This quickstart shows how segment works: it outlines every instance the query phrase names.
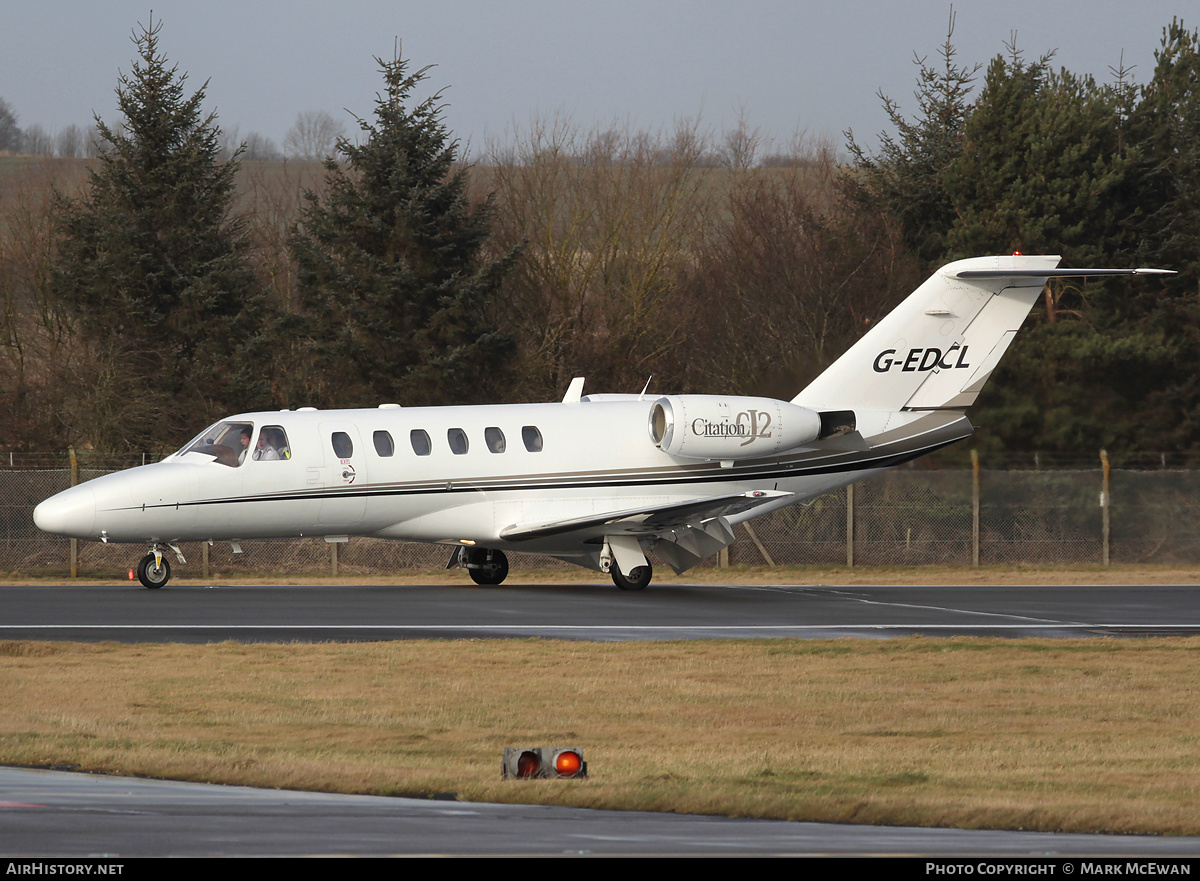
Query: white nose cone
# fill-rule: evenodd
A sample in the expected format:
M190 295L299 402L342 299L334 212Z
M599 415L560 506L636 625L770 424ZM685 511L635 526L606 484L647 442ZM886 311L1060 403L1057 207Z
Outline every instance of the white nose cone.
M34 510L34 521L38 528L47 533L77 538L92 538L96 516L96 505L93 491L89 486L83 484L64 491L40 503Z

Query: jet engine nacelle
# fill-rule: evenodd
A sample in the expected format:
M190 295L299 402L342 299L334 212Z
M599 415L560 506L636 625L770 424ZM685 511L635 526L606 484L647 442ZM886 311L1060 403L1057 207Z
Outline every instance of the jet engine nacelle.
M649 433L654 444L666 453L685 458L728 461L766 456L814 441L821 436L822 422L819 412L779 400L766 398L700 395L661 397L652 404L649 415Z

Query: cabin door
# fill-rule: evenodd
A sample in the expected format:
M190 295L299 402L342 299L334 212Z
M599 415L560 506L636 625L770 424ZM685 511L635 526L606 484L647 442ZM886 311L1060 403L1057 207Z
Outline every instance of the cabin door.
M367 498L361 491L366 482L366 454L357 429L352 423L332 422L320 424L320 441L325 460L319 471L319 481L325 488L319 510L318 521L329 534L355 526L364 519Z

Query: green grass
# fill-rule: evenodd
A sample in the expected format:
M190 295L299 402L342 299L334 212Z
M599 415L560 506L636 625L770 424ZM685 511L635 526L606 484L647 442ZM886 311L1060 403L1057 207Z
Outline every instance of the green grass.
M1200 834L1200 680L1195 676L1200 640L1005 640L908 638L892 640L756 640L618 644L528 640L397 641L388 643L187 646L0 642L0 762L19 765L73 765L92 771L311 790L412 795L451 793L461 799L883 824L1182 834ZM586 782L500 781L499 760L505 746L582 744L592 774Z

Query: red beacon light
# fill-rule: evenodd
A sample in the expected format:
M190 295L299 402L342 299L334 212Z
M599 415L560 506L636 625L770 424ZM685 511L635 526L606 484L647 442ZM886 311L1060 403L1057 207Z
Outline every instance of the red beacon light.
M583 763L580 754L572 750L564 750L557 755L554 760L554 767L559 776L563 776L570 777L575 775L582 769Z
M522 748L507 747L504 751L502 763L502 779L571 779L587 777L587 766L582 749L575 747L544 747Z

